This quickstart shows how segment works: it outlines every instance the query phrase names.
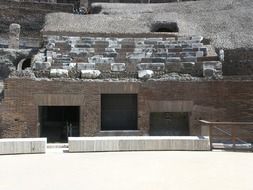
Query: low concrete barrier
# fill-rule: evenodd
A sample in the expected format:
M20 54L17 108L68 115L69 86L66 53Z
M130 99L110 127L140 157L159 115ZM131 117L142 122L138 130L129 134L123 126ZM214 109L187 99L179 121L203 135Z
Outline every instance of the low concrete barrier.
M5 139L0 139L0 155L3 154L22 154L41 153L45 153L46 151L47 138L7 138Z
M151 150L149 151L158 150L206 150L204 151L210 150L210 144L209 137L203 136L204 137L192 136L139 136L129 137L131 136L124 137L119 137L68 137L69 147L69 152L85 152L108 151L144 151Z

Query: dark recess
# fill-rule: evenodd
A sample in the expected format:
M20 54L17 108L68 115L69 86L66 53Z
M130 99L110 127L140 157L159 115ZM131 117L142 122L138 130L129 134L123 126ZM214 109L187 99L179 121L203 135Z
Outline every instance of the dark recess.
M135 94L102 94L101 97L101 130L137 130L137 95Z
M155 23L151 25L151 32L179 32L179 30L178 26L176 22L157 22L159 23Z
M189 114L186 112L154 112L150 114L150 135L155 136L188 136L189 134Z

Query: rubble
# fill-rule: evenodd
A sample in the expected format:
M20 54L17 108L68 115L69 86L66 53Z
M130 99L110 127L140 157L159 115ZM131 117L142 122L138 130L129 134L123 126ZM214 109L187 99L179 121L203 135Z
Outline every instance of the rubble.
M116 72L118 72L125 71L126 67L125 63L112 63L111 66L111 71Z

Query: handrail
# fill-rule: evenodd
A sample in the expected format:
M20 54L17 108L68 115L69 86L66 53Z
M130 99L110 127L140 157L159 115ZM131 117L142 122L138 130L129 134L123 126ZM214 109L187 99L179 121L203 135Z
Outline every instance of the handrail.
M227 125L253 125L253 122L212 122L204 120L198 120L202 123L207 124L212 124Z
M214 128L228 135L229 136L233 137L232 133L230 133L215 126L214 127ZM236 137L238 141L240 141L246 144L247 142L237 137Z
M242 126L248 126L252 125L253 127L253 122L212 122L204 120L199 120L200 122L201 123L208 127L208 133L210 140L211 147L213 147L212 145L214 137L213 130L215 129L221 132L223 135L219 135L217 137L223 138L227 138L227 135L231 140L233 145L233 149L237 148L236 147L236 141L239 141L245 144L247 144L247 142L246 141L241 139L242 138L244 138L238 134L238 129ZM223 126L229 129L231 129L231 134L230 132L220 128L217 126ZM224 133L226 135L224 136ZM246 138L248 137L244 137Z

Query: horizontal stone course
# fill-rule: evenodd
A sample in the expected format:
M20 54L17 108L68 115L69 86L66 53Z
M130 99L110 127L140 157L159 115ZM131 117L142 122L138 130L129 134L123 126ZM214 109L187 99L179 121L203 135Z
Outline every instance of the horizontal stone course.
M152 136L138 136L140 137L135 136L131 137L130 136L126 137L69 137L68 141L69 143L69 152L86 152L109 151L130 151L165 150L202 150L206 151L210 150L210 142L208 137L186 136L163 136L165 137L157 136L158 137Z
M45 153L46 151L46 147L47 139L45 138L9 138L5 139L0 139L0 154L22 154L41 153Z

